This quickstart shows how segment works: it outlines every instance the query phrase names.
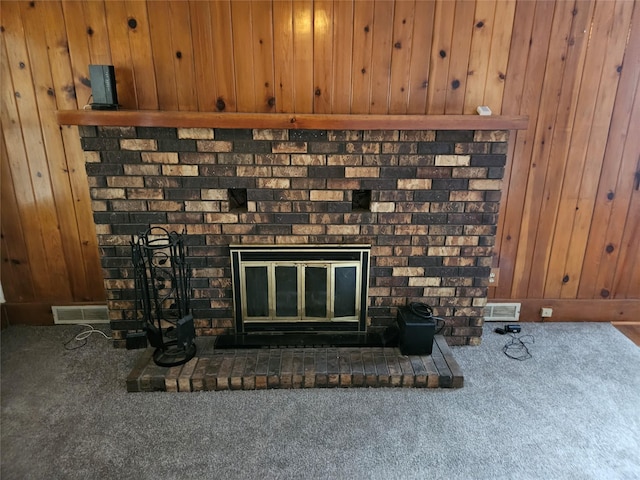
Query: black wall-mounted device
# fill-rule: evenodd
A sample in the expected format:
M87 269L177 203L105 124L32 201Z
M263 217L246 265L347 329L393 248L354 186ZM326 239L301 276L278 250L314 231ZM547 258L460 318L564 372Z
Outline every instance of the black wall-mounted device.
M116 87L115 70L113 65L89 65L89 70L92 92L92 96L93 100L91 104L91 109L102 110L114 110L118 109L118 103Z

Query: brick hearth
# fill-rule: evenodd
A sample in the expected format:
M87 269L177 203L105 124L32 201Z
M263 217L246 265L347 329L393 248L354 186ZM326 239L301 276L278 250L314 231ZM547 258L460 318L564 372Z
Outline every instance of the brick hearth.
M153 225L184 233L188 258L193 270L193 309L198 336L232 333L233 306L229 250L229 244L371 244L369 289L368 328L379 331L394 320L397 307L415 300L433 305L435 314L447 319L443 333L450 345L479 344L496 228L499 197L507 148L507 131L289 130L133 127L84 127L79 127L85 153L115 347L124 347L126 333L141 326L131 315L134 300L129 238ZM363 190L371 199L363 205L353 201ZM232 195L240 192L240 201Z
M197 391L309 388L394 387L417 388L459 388L463 386L463 375L446 342L442 336L436 336L431 356L402 355L397 348L292 348L217 350L213 349L213 337L197 338L198 356L181 366L168 368L155 365L152 359L153 349L146 350L126 380L128 392L153 391L186 392Z

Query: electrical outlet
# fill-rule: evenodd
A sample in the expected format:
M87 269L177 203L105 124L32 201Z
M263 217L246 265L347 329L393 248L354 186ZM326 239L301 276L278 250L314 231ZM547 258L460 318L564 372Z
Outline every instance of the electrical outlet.
M540 311L540 316L543 318L547 318L552 317L553 309L548 307L542 307Z

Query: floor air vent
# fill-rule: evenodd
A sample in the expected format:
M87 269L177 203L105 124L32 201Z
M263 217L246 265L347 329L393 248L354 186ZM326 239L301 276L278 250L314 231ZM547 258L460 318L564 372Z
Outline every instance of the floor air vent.
M98 306L51 306L55 324L100 324L109 323L108 311L106 305L102 305Z
M484 321L507 322L519 321L521 305L520 303L487 303L485 307Z

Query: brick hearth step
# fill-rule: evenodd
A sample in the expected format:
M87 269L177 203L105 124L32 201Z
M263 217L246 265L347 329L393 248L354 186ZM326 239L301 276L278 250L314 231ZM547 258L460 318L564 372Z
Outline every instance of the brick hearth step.
M126 385L129 392L147 392L156 391L179 392L231 390L352 387L458 388L462 387L464 381L462 372L443 336L437 335L434 339L432 354L428 356L402 355L398 348L380 347L354 348L274 348L252 349L214 349L214 337L197 337L198 355L184 365L169 368L156 366L152 359L153 349L149 348L143 352L139 360L127 378Z

